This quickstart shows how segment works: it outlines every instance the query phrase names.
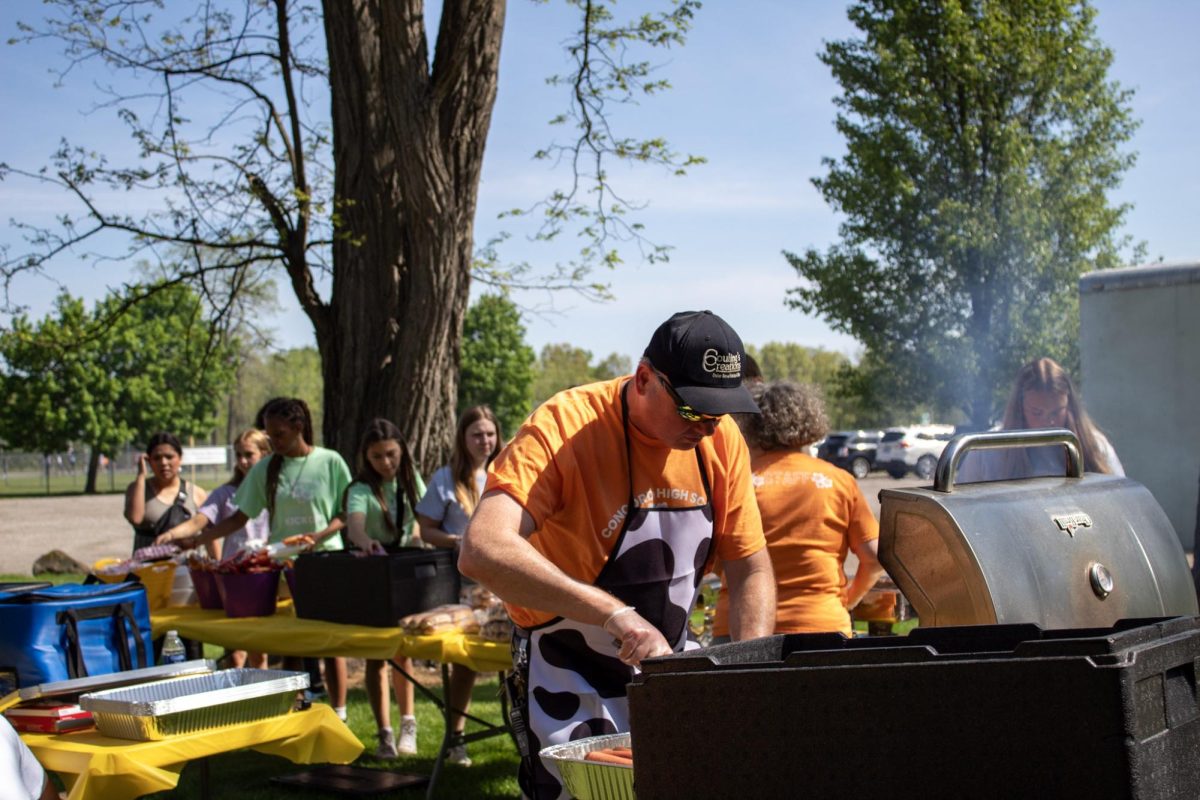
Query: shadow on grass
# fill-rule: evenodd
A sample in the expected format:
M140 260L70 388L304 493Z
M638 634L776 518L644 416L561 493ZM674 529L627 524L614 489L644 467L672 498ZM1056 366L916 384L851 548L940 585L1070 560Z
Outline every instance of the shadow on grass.
M340 793L295 788L271 783L271 777L294 774L309 768L278 757L243 751L211 757L208 768L211 795L222 800L322 800L346 797ZM519 796L516 778L517 756L514 744L506 734L470 744L469 751L473 764L469 768L445 763L439 777L435 796L442 798L513 798ZM419 755L379 761L370 757L376 743L374 722L364 690L357 689L350 692L348 698L349 726L366 748L354 766L429 776L432 772L443 731L441 714L433 703L418 695L415 709L418 722ZM471 713L484 719L500 721L500 704L497 697L498 686L495 676L482 676L473 693ZM201 798L201 768L200 763L191 763L183 771L176 790L146 796L156 800ZM412 798L423 797L426 789L422 787L388 792L389 797ZM399 714L393 705L393 721Z

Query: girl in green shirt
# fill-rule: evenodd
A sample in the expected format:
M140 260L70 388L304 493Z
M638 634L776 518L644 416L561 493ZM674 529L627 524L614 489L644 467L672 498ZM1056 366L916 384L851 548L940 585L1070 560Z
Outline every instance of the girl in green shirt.
M340 502L350 481L349 467L337 452L314 445L312 416L303 399L279 397L268 401L259 413L263 427L271 443L273 454L255 464L240 485L233 499L238 510L229 517L197 534L176 540L180 546L191 547L221 538L239 529L265 509L268 513L271 542L293 537L301 538L319 549L341 549L341 538L338 534L344 526L340 513ZM334 710L341 719L346 719L347 674L345 658L326 657L324 681Z
M413 535L414 508L424 489L401 431L388 420L375 418L368 426L359 446L355 480L347 489L344 502L346 529L351 545L365 556L386 554L385 546L419 546L420 538ZM391 682L402 717L398 742L394 739L390 721L390 701L388 695L388 661L367 659L365 682L371 706L377 723L379 743L374 756L381 759L416 753L416 721L414 715L414 693L412 683L396 672L391 673ZM404 658L401 668L411 676L413 668L411 658Z

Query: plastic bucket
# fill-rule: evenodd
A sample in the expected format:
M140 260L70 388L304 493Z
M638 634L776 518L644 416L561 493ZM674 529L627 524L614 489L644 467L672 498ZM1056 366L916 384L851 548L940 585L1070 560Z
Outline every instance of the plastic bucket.
M195 605L197 601L197 597L189 569L184 569L177 565L174 574L169 601L169 607L183 607Z
M133 574L137 575L145 587L150 610L154 611L164 608L168 605L172 591L176 566L173 562L157 562L136 567L132 570Z
M216 580L216 574L210 571L204 570L190 569L190 574L199 604L201 609L216 610L224 609L222 599Z
M121 572L107 573L101 571L106 567L117 564L122 563L125 559L113 558L104 558L93 563L92 568L92 572L101 582L108 583L120 583L127 580L128 572Z
M216 574L216 580L227 617L247 617L270 616L275 613L279 576L279 570L267 572L240 574Z

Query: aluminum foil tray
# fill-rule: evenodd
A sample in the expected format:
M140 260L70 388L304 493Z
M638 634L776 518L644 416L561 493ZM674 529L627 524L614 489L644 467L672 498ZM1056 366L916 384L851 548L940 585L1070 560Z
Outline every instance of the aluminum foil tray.
M278 670L228 669L205 675L156 682L88 694L80 698L80 707L92 712L99 732L111 737L149 741L288 714L294 706L297 692L309 687L308 673Z
M211 673L216 670L216 661L209 659L193 660L158 666L40 684L21 688L18 692L21 702L43 698L60 697L104 690L152 681Z
M590 737L567 743L545 747L538 754L556 767L569 794L577 800L635 800L633 785L633 768L621 765L596 762L584 760L590 751L613 747L631 747L631 738L629 732Z

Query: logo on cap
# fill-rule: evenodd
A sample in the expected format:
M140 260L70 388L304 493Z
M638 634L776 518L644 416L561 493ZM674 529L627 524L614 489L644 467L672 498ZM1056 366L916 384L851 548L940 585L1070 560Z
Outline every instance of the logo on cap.
M704 370L709 373L721 378L741 378L741 354L735 353L720 354L714 347L704 351L702 365Z

